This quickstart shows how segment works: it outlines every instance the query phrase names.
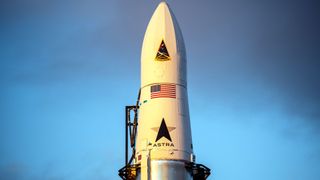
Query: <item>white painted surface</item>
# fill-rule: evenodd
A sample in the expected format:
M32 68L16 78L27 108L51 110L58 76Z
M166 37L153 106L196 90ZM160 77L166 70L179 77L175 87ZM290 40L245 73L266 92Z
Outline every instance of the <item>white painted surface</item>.
M160 177L154 179L161 179L161 177L175 177L167 174L153 174L156 172L172 172L176 170L171 170L169 165L166 170L166 164L173 164L176 166L177 162L190 162L190 158L193 151L191 147L192 141L188 105L186 69L186 58L184 41L178 24L171 10L165 2L161 2L155 11L150 21L146 31L143 43L141 58L141 95L140 100L141 104L139 112L138 127L138 132L136 142L136 156L135 163L141 165L141 173L146 172L152 172L151 177ZM168 83L176 85L176 98L161 98L151 99L151 85L157 84ZM164 61L156 61L156 54L163 39L170 56L170 60ZM172 142L164 137L155 142L158 133L158 129L163 119L167 125ZM151 170L143 169L148 167L146 159L148 156L151 163ZM156 165L159 160L168 160L174 163L168 162L160 165ZM177 168L181 170L179 177L187 173L184 168ZM148 177L142 174L137 177ZM140 154L142 159L138 160ZM154 169L160 167L162 169Z

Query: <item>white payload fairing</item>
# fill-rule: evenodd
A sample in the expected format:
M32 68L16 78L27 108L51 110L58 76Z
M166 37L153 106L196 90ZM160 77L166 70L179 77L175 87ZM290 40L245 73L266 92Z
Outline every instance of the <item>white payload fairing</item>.
M126 106L126 158L125 167L119 170L119 174L123 179L160 180L175 180L206 179L210 174L210 169L200 164L195 164L195 156L193 152L188 102L186 66L186 52L183 37L177 21L167 3L161 2L155 11L148 25L143 42L141 57L141 87L139 93L137 104L134 106ZM132 156L128 162L128 139L129 132L132 151ZM130 116L130 110L134 110L135 115L132 123Z

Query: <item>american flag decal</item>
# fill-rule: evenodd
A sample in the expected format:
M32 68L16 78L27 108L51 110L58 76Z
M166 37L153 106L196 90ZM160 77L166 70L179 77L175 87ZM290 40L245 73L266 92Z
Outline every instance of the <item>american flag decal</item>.
M176 98L176 85L174 84L157 84L159 85L155 85L151 86L151 99L158 98Z

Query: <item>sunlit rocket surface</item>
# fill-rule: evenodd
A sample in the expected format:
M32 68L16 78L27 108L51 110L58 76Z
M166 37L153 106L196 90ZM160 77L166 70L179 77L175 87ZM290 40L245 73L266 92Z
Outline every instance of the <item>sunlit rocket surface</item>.
M210 170L204 166L195 163L195 156L193 153L193 148L190 123L187 88L187 76L186 72L187 64L186 52L183 37L177 21L167 3L161 2L156 9L148 25L144 38L141 55L141 83L139 103L139 113L135 148L133 166L138 167L135 179L140 179L144 180L151 179L168 179L173 180L194 179L197 177L204 180L210 174Z

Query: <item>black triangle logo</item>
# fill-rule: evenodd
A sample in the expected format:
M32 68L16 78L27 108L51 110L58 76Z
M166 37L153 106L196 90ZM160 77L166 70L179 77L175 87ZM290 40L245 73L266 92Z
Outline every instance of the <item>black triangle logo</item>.
M162 41L159 48L156 56L156 60L161 61L165 61L170 60L170 57L167 49L165 44L163 40Z
M161 124L157 135L156 142L163 137L167 138L170 142L172 142L167 126L163 117Z

